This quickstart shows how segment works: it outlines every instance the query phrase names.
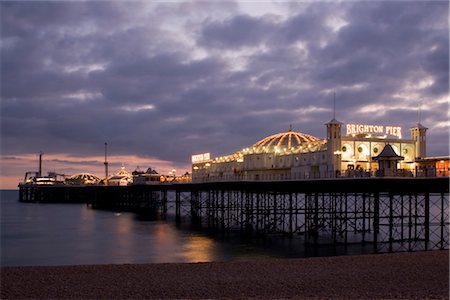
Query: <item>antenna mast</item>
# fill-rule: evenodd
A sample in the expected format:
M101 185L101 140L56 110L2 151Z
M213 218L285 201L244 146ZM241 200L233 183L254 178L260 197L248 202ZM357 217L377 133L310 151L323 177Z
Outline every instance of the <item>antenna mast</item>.
M335 106L336 94L334 91L333 106L333 119L335 119L335 113L336 107Z
M104 143L105 149L105 159L104 163L105 167L105 178L108 178L108 168L107 153L107 142Z
M419 125L420 124L421 116L421 105L419 102L418 107L418 114L417 119L418 117L417 121Z
M44 152L40 151L39 156L39 166L38 177L42 177L42 157L43 153Z

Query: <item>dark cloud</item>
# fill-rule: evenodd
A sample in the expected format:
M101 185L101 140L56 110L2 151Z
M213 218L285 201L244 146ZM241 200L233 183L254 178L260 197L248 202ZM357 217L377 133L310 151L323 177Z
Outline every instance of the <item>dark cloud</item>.
M288 19L286 22L282 23L277 33L278 37L282 37L283 44L287 44L299 41L303 41L309 44L315 44L322 39L330 36L330 29L325 26L325 22L330 13L330 7L323 4L317 4L319 5L309 6L302 12Z
M448 2L400 2L294 3L278 4L290 14L272 11L259 15L240 9L237 3L193 2L150 4L142 2L123 3L122 2L1 2L1 96L2 154L10 156L43 151L47 153L66 153L79 156L100 155L107 140L113 153L152 157L187 165L191 153L208 152L226 154L247 146L268 135L287 130L291 123L296 130L322 137L326 131L323 124L331 118L333 91L337 93L337 116L343 122L368 122L403 126L405 131L415 123L417 113L411 108L424 101L429 108L423 112L423 124L429 127L428 152L432 154L448 154L448 109L439 103L449 94L449 58ZM369 109L377 106L383 109L381 113Z
M3 159L6 160L17 160L17 158L13 156L4 156Z
M73 165L80 165L95 164L99 165L103 164L103 161L92 160L78 161L65 160L57 159L51 159L50 161L64 164Z
M238 15L224 21L215 21L207 20L202 29L199 41L200 45L217 48L224 48L228 49L239 48L245 46L255 46L265 41L274 29L274 24L263 18L256 18L246 15Z

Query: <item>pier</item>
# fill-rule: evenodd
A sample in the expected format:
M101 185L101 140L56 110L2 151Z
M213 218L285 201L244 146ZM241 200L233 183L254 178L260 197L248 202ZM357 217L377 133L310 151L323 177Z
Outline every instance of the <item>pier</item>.
M318 245L323 244L343 245L358 244L372 244L374 252L387 252L444 249L449 249L449 178L436 178L376 178L282 181L225 182L205 183L111 186L48 186L24 185L20 186L20 201L27 202L68 203L85 203L95 209L103 209L157 214L164 216L173 212L178 223L187 221L200 228L224 232L234 231L255 235L270 235L299 236L308 244Z

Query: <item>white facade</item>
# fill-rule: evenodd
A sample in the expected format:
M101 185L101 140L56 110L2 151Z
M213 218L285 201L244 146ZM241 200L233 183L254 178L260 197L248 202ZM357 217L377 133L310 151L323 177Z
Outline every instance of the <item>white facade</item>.
M126 171L124 166L122 166L119 172L109 177L104 181L106 181L106 185L113 186L126 186L132 183L133 179L133 175Z
M419 124L411 129L412 139L404 139L390 135L380 135L363 133L342 135L342 123L334 119L326 124L327 132L326 138L322 139L306 134L295 132L291 129L287 132L276 134L263 139L250 147L245 148L230 155L212 158L208 154L208 159L202 161L194 160L192 167L192 182L222 181L291 180L318 178L331 178L347 176L357 177L373 176L378 169L378 162L372 158L380 154L386 144L390 144L397 154L405 158L398 163L398 169L407 175L414 172L417 154L424 155L426 129ZM418 152L417 147L421 147Z

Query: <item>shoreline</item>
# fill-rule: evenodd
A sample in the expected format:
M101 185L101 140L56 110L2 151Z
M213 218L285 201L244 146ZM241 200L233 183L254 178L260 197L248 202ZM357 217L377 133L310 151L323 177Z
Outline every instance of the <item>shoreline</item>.
M319 299L326 298L383 298L421 299L426 298L449 299L449 250L436 250L431 251L349 256L317 257L294 259L278 259L220 262L105 265L1 267L1 299L31 298L36 299L60 298L83 299L125 299L164 298L168 299L181 298L311 298Z

